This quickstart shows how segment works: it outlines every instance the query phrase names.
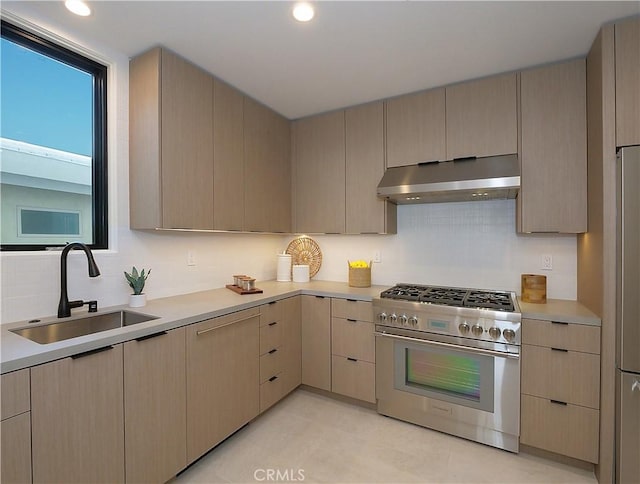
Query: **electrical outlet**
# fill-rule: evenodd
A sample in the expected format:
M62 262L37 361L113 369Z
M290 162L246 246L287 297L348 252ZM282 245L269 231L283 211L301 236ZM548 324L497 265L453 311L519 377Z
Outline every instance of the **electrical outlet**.
M380 250L376 250L375 252L374 250L373 262L378 263L382 262L381 261L381 254Z
M196 264L196 260L195 253L192 251L188 251L187 256L187 266L195 266Z
M541 269L544 270L552 270L553 268L553 260L552 255L548 254L543 254L542 256Z

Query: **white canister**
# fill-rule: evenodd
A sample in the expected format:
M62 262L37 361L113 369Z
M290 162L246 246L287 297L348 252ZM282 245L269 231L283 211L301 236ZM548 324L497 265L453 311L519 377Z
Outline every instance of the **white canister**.
M292 256L289 254L278 254L277 263L277 281L282 282L287 282L291 281L291 272Z
M293 282L298 282L300 283L309 282L309 265L293 265Z

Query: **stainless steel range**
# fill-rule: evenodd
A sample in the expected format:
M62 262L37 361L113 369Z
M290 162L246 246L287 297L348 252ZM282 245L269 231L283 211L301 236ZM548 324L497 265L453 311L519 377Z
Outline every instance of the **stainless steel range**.
M376 394L379 413L510 451L518 453L520 394L520 312L514 293L510 292L407 284L398 284L373 299L374 316L376 320Z

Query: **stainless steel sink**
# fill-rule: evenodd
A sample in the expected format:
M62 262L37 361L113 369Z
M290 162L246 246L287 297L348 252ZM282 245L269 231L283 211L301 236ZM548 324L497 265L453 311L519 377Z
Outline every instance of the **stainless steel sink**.
M136 324L156 319L159 317L124 310L114 312L94 315L76 319L58 322L37 326L27 327L11 330L10 331L40 344L47 344L117 328Z

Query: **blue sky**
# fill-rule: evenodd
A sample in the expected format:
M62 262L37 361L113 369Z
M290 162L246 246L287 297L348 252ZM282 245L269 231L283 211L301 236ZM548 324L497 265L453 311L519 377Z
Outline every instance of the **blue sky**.
M89 156L92 154L92 75L68 66L50 58L33 52L3 38L1 42L0 61L0 136L39 145Z

